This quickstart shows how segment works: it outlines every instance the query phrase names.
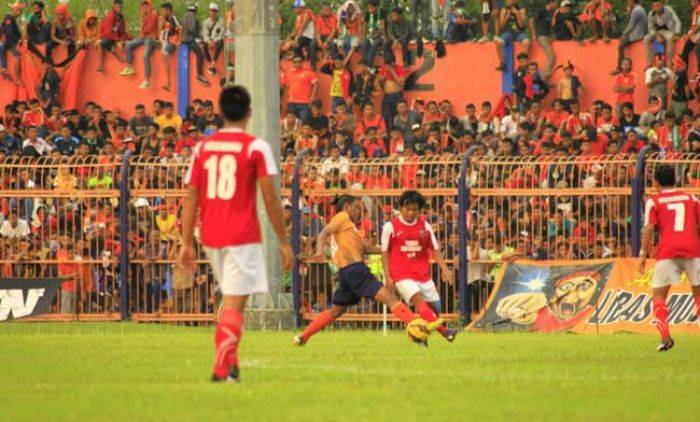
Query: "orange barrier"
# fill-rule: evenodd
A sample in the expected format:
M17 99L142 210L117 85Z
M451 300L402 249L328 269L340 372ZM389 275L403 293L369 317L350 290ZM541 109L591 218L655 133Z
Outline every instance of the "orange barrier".
M461 43L447 45L447 56L435 59L432 47L427 46L425 55L408 71L418 77L416 89L405 92L405 97L410 101L419 98L430 100L449 99L452 103L456 114L461 115L467 103L479 104L487 99L495 104L501 97L502 73L495 71L497 63L494 43ZM79 82L78 92L68 102L82 108L87 101L94 101L109 109L131 111L136 103L151 104L154 99L161 99L177 102L177 59L175 54L170 58L173 82L171 93L161 89L164 77L160 52L156 51L152 57L153 73L151 89L143 90L138 89L143 69L140 49L135 54L136 75L128 78L120 77L119 73L123 66L110 53L105 55L105 73L96 72L98 55L92 48L85 57L84 70L76 78ZM584 107L589 107L594 100L599 99L615 104L615 93L611 90L615 78L608 74L615 67L617 54L617 40L610 43L599 42L580 45L572 41L552 43L559 65L571 60L575 66L575 71L587 91L580 96ZM645 57L642 43L638 42L628 47L627 54L634 62L634 71L637 76L637 89L635 93L635 108L642 111L646 106L648 90L644 84ZM219 79L222 75L208 78L213 85L205 87L196 82L194 65L190 73L191 98L216 100L219 90ZM18 88L9 82L2 80L0 84L0 106L25 97ZM327 94L330 88L330 77L319 73L319 96L326 111L330 111L330 101ZM532 47L531 58L544 66L545 56L536 42ZM23 62L39 60L30 53L23 52ZM64 57L64 50L61 46L54 55L58 58ZM547 99L552 100L557 96L554 88ZM282 70L289 68L290 62L281 63ZM14 58L8 54L10 70ZM555 83L563 73L559 72L553 79ZM223 71L223 57L217 67ZM693 57L691 61L691 70L696 68ZM29 89L29 96L34 97L33 89ZM39 72L34 78L41 78L40 65ZM191 63L195 60L192 54Z

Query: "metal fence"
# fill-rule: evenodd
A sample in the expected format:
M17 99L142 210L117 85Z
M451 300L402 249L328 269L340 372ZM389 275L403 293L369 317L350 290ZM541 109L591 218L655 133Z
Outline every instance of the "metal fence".
M484 305L502 260L509 255L534 259L574 260L637 255L644 194L653 192L651 175L658 164L673 164L677 169L678 187L700 195L700 156L651 154L588 158L485 157L472 150L468 155L355 161L302 158L282 164L282 187L289 233L298 258L284 288L293 293L299 323L329 307L335 281L333 265L305 260L315 248L315 238L335 212L331 204L338 194L349 193L362 197L363 213L360 229L367 240L378 244L383 224L397 213L396 198L407 188L419 189L429 200L426 218L431 222L456 283L443 284L436 265L433 270L446 318L467 320ZM190 322L212 322L217 295L214 281L201 251L196 274L183 273L174 265L180 241L180 217L185 190L182 179L188 164L177 158L55 157L39 159L9 158L0 164L1 265L3 277L61 277L65 280L49 314L39 319L70 320L120 320ZM343 319L372 325L384 317L383 308L365 300ZM371 269L381 278L382 273L380 257L368 257Z

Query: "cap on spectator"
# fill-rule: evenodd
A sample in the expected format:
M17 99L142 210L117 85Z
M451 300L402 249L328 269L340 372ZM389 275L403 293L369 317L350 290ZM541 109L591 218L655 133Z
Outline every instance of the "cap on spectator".
M528 59L528 55L529 54L522 52L518 54L517 57L518 60L522 60L522 59L526 60Z
M64 3L61 3L56 6L55 12L57 16L66 16L68 13L68 5Z
M194 132L198 131L198 130L197 126L193 125L192 125L188 128L188 132Z
M293 9L302 8L300 7L305 7L305 3L304 0L295 0L292 6Z
M191 4L189 5L188 5L186 10L189 11L197 11L197 5L195 4Z
M419 130L421 127L421 125L419 124L415 124L410 128L413 130Z
M134 202L134 207L136 208L145 207L149 207L150 204L146 198L137 198Z
M572 6L572 2L568 0L564 0L563 2L562 0L561 7L563 7Z
M5 131L5 127L1 124L0 125L0 132L4 132Z
M213 10L218 11L219 9L219 7L217 3L213 2L209 4L209 10Z

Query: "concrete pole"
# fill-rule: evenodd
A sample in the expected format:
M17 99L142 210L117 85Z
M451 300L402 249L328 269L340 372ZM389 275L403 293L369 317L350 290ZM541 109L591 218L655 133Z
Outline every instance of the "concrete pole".
M279 118L280 97L279 92L279 30L277 22L278 0L235 0L236 25L235 36L235 53L236 83L245 86L252 96L253 115L247 131L269 142L279 165L280 161ZM276 236L264 212L264 206L258 197L258 208L264 242L265 260L269 283L270 294L256 297L250 303L252 310L276 310L291 314L293 324L293 315L291 311L291 299L281 295L282 287L278 243ZM274 318L265 317L262 326L272 328ZM280 327L288 324L280 322Z

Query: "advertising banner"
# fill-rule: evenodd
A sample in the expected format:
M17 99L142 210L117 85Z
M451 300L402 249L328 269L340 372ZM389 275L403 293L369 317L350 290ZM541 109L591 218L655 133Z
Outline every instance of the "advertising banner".
M558 262L521 261L505 265L484 310L468 329L475 331L511 331L601 333L631 332L640 333L657 333L653 322L652 301L650 285L654 262L649 260L643 274L639 272L637 259L623 258L611 260ZM700 333L693 297L688 283L683 277L680 283L672 288L667 301L669 309L669 322L672 332Z
M55 296L63 280L53 279L2 279L0 282L0 321L4 321L33 316L37 316L48 312Z

